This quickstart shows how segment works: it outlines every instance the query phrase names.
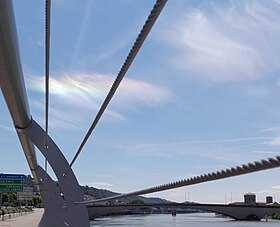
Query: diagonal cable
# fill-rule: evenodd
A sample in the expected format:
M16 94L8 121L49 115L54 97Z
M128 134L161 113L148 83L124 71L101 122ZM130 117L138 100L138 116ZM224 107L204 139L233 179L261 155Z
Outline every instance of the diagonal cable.
M95 200L76 202L82 204L87 204L96 202L107 201L127 197L131 196L142 195L157 192L173 189L181 187L193 185L206 182L222 179L228 178L264 170L280 167L280 156L275 156L277 157L270 158L263 160L241 165L223 170L210 173L204 174L194 177L173 182L158 186L133 192L118 195L106 198Z
M70 164L70 166L72 166L76 160L83 148L91 134L95 128L107 107L112 98L129 68L145 40L161 12L167 1L168 0L157 0L150 14L138 36L124 63L119 72L112 86L96 116L86 135L76 153L73 159Z
M51 0L46 0L45 3L45 132L46 130L45 146L46 150L48 147L48 131L49 111L49 75L50 55L50 16L51 4ZM45 158L45 171L47 171L47 161Z

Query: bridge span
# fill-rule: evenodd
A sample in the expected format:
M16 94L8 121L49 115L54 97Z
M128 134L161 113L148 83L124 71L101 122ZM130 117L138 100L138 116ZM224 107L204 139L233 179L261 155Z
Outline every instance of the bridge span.
M219 204L209 204L187 203L167 203L165 204L150 204L132 205L128 204L112 205L88 205L87 207L90 219L92 220L99 217L112 214L125 213L125 212L134 211L138 210L142 208L190 208L212 212L218 213L232 218L236 220L260 220L266 216L271 214L275 212L280 212L280 207L273 206L257 205L235 205L231 204L227 205Z

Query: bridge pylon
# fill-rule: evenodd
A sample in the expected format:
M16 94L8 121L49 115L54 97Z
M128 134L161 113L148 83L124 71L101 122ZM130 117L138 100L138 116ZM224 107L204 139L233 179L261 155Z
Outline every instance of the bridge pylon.
M46 133L32 118L29 109L22 69L19 52L17 35L12 0L0 0L0 87L7 105L28 163L29 167L42 195L45 211L40 223L39 227L63 227L67 226L78 227L89 227L89 222L88 213L85 205L75 203L83 200L83 193L73 172L63 154L50 137L48 135L48 147L45 146ZM37 162L34 144L47 159L55 174L58 181L54 181Z

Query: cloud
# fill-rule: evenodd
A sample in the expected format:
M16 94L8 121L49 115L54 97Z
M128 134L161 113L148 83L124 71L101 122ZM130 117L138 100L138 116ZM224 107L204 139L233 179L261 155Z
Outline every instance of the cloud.
M63 73L50 79L50 94L59 98L63 97L64 101L87 108L91 108L93 104L94 107L102 101L107 94L114 79L114 75L95 74L97 73L87 74L69 74ZM125 79L120 87L117 95L118 98L117 102L124 105L129 104L143 102L146 104L153 105L159 104L168 100L170 94L166 88L150 84L144 81L129 79ZM44 92L44 77L33 77L29 79L30 87L34 91Z
M62 73L50 78L50 122L53 122L53 127L60 128L74 128L79 126L84 119L92 119L94 115L100 107L108 92L114 79L114 76L94 73L88 74L77 73L75 74ZM123 113L124 111L130 111L139 105L152 106L159 105L168 101L171 95L166 88L151 84L143 81L130 79L124 79L104 116L108 120L114 120L121 121L126 119ZM28 77L28 87L31 91L44 94L44 77L38 76L36 77ZM37 115L42 118L44 110L44 104L33 99L30 106L41 112Z
M276 137L267 142L264 142L264 144L272 146L279 146L280 144L280 137Z
M242 138L238 138L215 140L192 140L173 142L168 143L148 144L126 144L125 146L121 146L117 147L120 151L125 153L127 155L153 157L168 158L176 156L187 156L207 158L212 160L225 161L228 163L244 163L245 160L252 161L252 157L251 152L261 154L257 151L255 152L251 150L264 144L266 140L273 138L271 137L244 137Z
M15 128L10 127L2 125L0 125L0 132L2 131L1 128L2 129L8 132L11 133L15 134L16 136L16 132ZM3 136L0 138L2 141L10 142L14 143L15 141L17 144L18 140L17 139L13 139L6 137L8 136ZM5 131L5 135L6 135L6 133Z
M275 189L280 190L280 185L275 185L277 186L272 186L272 189Z
M167 59L174 59L171 63L177 68L187 71L187 75L195 75L196 78L202 78L217 82L244 81L257 80L272 71L278 67L279 52L278 41L280 37L280 17L278 11L271 6L261 1L247 1L241 2L231 1L230 5L217 6L217 2L207 7L199 9L191 9L187 12L176 13L176 16L163 26L163 30L160 34L161 39L175 49L176 53Z
M97 188L105 189L109 188L113 188L114 186L113 184L104 182L90 182L92 183L88 183L84 184L86 185Z
M253 151L253 153L260 154L277 154L280 152L268 151L263 150L265 151L261 150L255 150L257 151Z
M101 178L114 178L114 176L112 175L108 175L104 174L106 175L100 175Z
M247 95L248 95L254 98L265 98L270 96L270 90L268 88L262 87L248 87L246 90Z
M240 138L237 138L217 140L192 140L176 142L171 143L153 144L144 144L140 146L149 146L153 145L164 146L185 145L194 144L205 144L222 143L234 143L239 142L256 141L261 141L266 139L270 139L272 137L244 137Z
M272 190L266 189L258 191L257 190L256 194L265 194L266 195L271 194Z
M0 125L0 129L1 128L10 132L16 133L14 132L16 132L14 128L2 125Z
M127 155L132 156L130 155L137 156L149 157L164 158L168 158L172 157L172 151L167 151L164 149L159 148L161 147L155 146L151 146L145 147L145 148L140 145L131 145L127 144L124 146L119 146L117 147L121 152L126 154Z
M280 131L280 127L271 127L273 128L268 128L260 131L257 133L264 133L269 132Z
M280 190L280 185L276 185L274 186L270 186L272 187L261 190L257 191L256 194L262 194L266 196L271 195L273 195L275 198L275 194L278 194Z
M66 113L65 111L65 107L64 107L60 105L53 104L52 108L50 108L49 113L49 120L50 118L49 124L50 128L65 129L65 128L75 130L79 129L78 124L81 122L80 119L75 111L73 111ZM31 100L30 104L33 110L37 110L33 112L33 117L40 125L44 125L45 123L45 113L44 115L45 108L44 104L34 99L29 99ZM76 124L73 124L74 121Z
M135 38L135 30L139 28L134 27L130 29L128 29L128 30L121 33L121 34L114 37L114 40L112 40L112 43L108 44L108 46L104 47L104 49L97 58L96 61L97 62L105 60L114 55L118 52L123 49L130 44L131 45L132 45Z
M88 1L84 8L83 18L82 21L79 32L78 33L78 38L76 43L75 46L72 57L71 61L71 65L73 65L76 60L77 62L78 56L78 54L80 50L83 39L85 35L86 29L87 31L88 24L90 21L90 12L92 11L92 7L93 1Z

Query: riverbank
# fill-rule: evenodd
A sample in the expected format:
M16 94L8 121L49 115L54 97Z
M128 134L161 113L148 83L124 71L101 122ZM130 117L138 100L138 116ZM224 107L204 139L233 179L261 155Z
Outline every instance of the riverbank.
M0 227L37 227L40 221L44 211L44 209L34 209L34 212L20 216L14 217L10 217L12 218L2 221L0 221Z

